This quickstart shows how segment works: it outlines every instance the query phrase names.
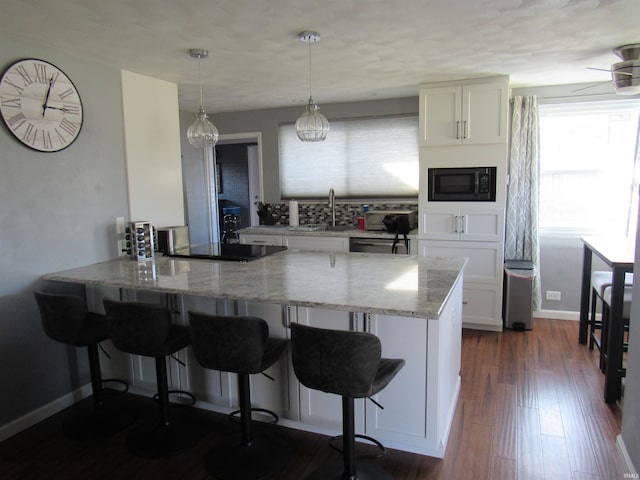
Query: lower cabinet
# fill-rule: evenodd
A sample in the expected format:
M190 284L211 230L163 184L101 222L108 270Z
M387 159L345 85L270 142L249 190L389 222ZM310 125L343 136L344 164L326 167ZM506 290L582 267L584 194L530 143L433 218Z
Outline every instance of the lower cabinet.
M384 438L387 442L391 440L404 444L420 444L425 442L426 434L426 411L427 375L426 369L427 361L427 332L429 320L414 318L403 318L384 315L365 315L366 330L380 338L382 343L382 356L388 358L400 358L405 360L405 365L385 389L375 395L374 400L385 408L381 409L371 401L365 400L365 410L366 434L375 438Z
M366 331L378 335L382 344L382 356L389 358L402 358L407 363L389 385L375 396L374 400L385 408L380 408L367 399L356 399L356 433L364 433L377 439L388 447L443 458L460 384L462 281L457 281L438 320L345 312L319 308L299 307L256 302L186 296L180 297L150 293L118 291L105 292L96 287L87 287L91 310L102 311L102 297L167 304L175 311L175 323L188 324L188 311L193 310L212 314L256 316L265 319L269 325L271 337L289 338L289 322L296 322L321 328ZM283 425L334 435L342 432L342 405L340 396L306 388L297 379L288 353L265 372L275 380L259 374L251 376L252 406L272 410L280 416ZM170 388L191 391L199 401L198 406L225 413L238 409L237 375L201 368L188 347L177 354L184 365L169 358ZM102 362L103 373L130 381L133 392L151 396L156 392L155 367L154 360L113 350L111 363Z
M319 428L332 435L339 434L342 430L342 405L341 396L307 388L296 380L299 395L300 413L299 419L301 423ZM351 313L316 308L296 307L292 315L291 320L304 325L335 330L354 330L354 322ZM357 400L355 408L355 424L356 432L362 432L363 427L362 400Z
M274 234L264 234L244 233L240 235L240 242L244 244L267 245L284 245L291 249L337 252L349 252L349 236L319 235L304 235L286 234L282 235Z
M274 234L240 234L240 243L245 244L264 245L268 245L279 246L283 245L282 236Z
M500 242L483 242L419 240L419 255L426 257L464 257L469 259L464 271L463 322L463 327L497 331L502 331L502 308L503 254L504 243Z
M323 236L301 235L283 235L283 244L292 249L337 252L349 252L349 238L345 236Z

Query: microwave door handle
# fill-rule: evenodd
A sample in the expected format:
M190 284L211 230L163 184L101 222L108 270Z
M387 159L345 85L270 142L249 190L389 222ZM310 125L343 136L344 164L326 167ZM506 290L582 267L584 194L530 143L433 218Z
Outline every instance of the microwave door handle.
M479 194L480 176L480 175L477 171L475 174L474 193L477 198Z

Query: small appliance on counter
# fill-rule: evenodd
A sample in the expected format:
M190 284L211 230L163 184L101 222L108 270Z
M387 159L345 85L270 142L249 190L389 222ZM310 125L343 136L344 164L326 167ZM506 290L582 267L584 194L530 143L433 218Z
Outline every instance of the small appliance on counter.
M389 231L384 221L385 217L392 216L404 218L400 221L403 225L408 226L408 231L417 228L418 222L417 210L369 210L364 213L365 223L365 230L374 231Z
M190 245L189 230L189 226L172 226L170 227L156 228L157 238L156 250L165 254L172 253L177 249Z
M132 259L143 260L149 259L154 257L155 244L154 233L154 229L152 223L147 221L137 221L133 222L130 222L128 227L125 230L125 236L127 248L127 252Z

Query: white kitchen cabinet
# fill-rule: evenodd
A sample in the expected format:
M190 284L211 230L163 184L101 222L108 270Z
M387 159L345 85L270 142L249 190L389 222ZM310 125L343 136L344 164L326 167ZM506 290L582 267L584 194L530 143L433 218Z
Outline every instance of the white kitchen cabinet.
M478 328L488 330L502 331L502 285L482 283L469 283L465 282L463 297L463 320L465 328Z
M503 244L498 242L462 242L420 240L420 255L424 257L466 257L468 261L464 273L464 278L465 284L476 282L494 284L501 284L503 273Z
M240 243L245 244L264 245L279 246L283 246L283 238L281 235L271 234L252 234L244 233L240 235Z
M420 146L474 145L507 142L508 103L508 81L507 78L489 82L456 84L445 86L429 87L421 89L419 95L420 102L419 109L420 128L419 137Z
M457 401L460 385L462 317L462 282L458 281L452 290L449 298L443 308L439 319L424 319L378 315L366 315L366 330L378 336L382 343L382 356L388 358L404 358L405 365L387 387L377 394L374 399L385 407L383 411L370 401L365 402L366 434L375 438L384 438L385 442L411 449L430 443L429 448L443 453Z
M322 251L335 252L349 252L349 237L345 236L326 236L320 235L316 236L310 235L283 235L283 244L291 249Z
M379 337L382 344L382 356L386 358L400 358L405 360L405 364L388 386L374 396L374 400L385 408L380 408L370 401L365 401L365 410L366 434L375 438L383 438L406 444L424 444L426 433L426 409L427 375L425 369L427 362L427 329L429 320L414 318L403 318L385 315L366 315L367 323L367 331Z
M504 208L487 206L463 206L447 204L443 205L429 206L421 209L420 238L432 240L446 240L487 241L504 242L504 229L505 215Z
M325 429L333 434L342 433L342 403L341 396L308 388L298 382L299 387L300 419L302 423L316 426ZM351 313L317 308L297 307L295 311L295 317L291 320L304 325L335 330L355 330L355 325ZM355 401L355 424L356 432L362 432L364 427L364 419L362 401Z
M503 250L505 245L501 242L445 241L419 240L420 255L426 257L466 257L468 261L464 273L463 311L462 315L464 327L500 331L502 327L502 288L504 255Z
M293 376L289 350L287 349L274 365L267 369L264 373L270 376L273 380L262 374L250 375L250 382L252 407L268 409L276 413L279 417L297 420L298 416L298 404L294 400L298 390L290 391ZM237 315L258 317L264 319L269 324L269 337L283 339L289 337L287 307L282 305L245 301L237 302ZM238 400L237 379L236 374L227 374L227 379L231 402L234 407L239 408ZM255 414L255 418L259 418L259 414Z

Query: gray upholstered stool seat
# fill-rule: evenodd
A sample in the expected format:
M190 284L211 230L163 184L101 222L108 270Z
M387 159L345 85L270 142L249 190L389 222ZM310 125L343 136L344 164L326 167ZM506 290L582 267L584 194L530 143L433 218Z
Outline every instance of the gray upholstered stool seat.
M288 340L282 339L270 338L268 325L263 319L252 317L217 316L196 312L189 312L193 353L199 364L206 368L220 371L236 373L238 378L241 431L241 438L228 441L216 446L207 453L205 460L208 471L215 479L252 480L269 478L284 471L289 463L290 455L290 448L283 440L272 434L262 432L257 434L252 427L252 410L271 413L277 421L276 414L263 409L251 409L251 399L249 375L263 372L274 364L284 353L288 345Z
M84 439L106 436L120 431L135 421L135 412L122 402L112 398L106 401L103 382L117 382L124 385L124 392L129 388L125 381L113 379L102 379L99 359L98 344L108 338L107 321L105 317L96 313L88 312L85 300L79 296L35 291L34 293L40 313L44 331L52 339L63 344L87 348L92 388L93 409L89 414L73 418L65 427L65 433L71 438Z
M401 359L389 359L381 358L381 342L377 336L364 332L344 331L323 329L291 323L291 347L294 371L302 384L309 388L335 394L342 396L343 414L343 457L342 462L331 463L321 467L307 478L322 480L335 479L392 479L390 475L376 465L360 462L356 463L355 454L354 399L373 396L387 386L404 365L405 361Z
M602 296L603 306L602 311L601 334L600 338L595 340L600 352L600 367L603 372L606 370L606 364L610 349L617 349L625 352L628 348L628 344L623 340L622 344L614 345L610 344L608 340L608 332L611 309L611 303L612 287L609 286L604 289ZM629 331L633 287L626 285L624 290L622 320L625 331ZM626 374L626 370L620 366L623 374Z
M115 347L124 352L154 358L155 362L160 418L145 422L130 431L126 441L127 449L136 455L144 457L165 457L193 446L203 437L204 432L193 413L185 410L170 412L169 392L167 374L166 357L188 346L190 342L188 326L171 325L171 313L167 307L155 304L132 302L121 302L105 299L104 305L108 323L109 335Z
M607 288L612 286L612 271L593 271L591 275L591 285L592 289L591 298L591 308L590 317L588 325L589 348L593 349L596 345L600 350L601 340L597 335L597 331L602 329L602 321L598 321L596 317L597 303L599 299L602 305L602 314L605 314L607 306L605 301L605 297L604 293ZM631 286L633 283L633 272L625 273L625 286Z

